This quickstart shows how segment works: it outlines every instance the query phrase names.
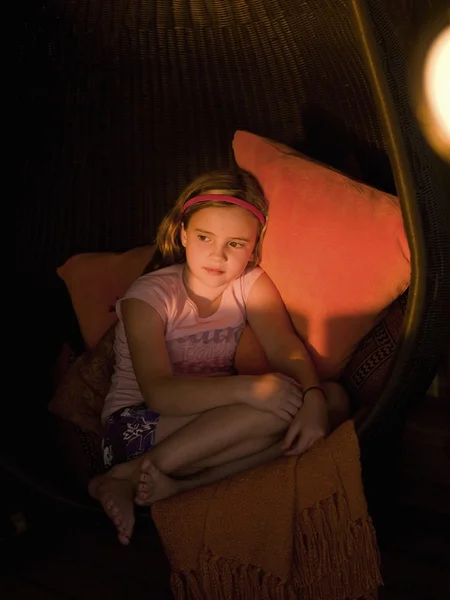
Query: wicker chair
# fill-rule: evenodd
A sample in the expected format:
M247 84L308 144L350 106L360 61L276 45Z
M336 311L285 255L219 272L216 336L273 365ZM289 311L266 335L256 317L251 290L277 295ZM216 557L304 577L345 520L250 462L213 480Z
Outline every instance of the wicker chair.
M18 399L27 444L23 450L10 430L2 439L1 465L26 485L65 506L90 509L89 500L63 480L46 408L52 388L51 368L64 338L81 350L82 341L66 290L54 275L55 268L76 252L122 250L150 242L159 222L178 191L199 172L231 163L230 141L235 129L246 129L293 146L334 167L346 171L342 156L354 155L365 182L400 196L411 253L413 271L402 335L396 360L379 400L356 416L369 500L382 479L386 485L387 465L391 463L407 411L428 389L450 333L450 237L438 163L420 133L408 102L407 65L395 24L381 0L324 0L181 1L159 0L135 2L95 0L50 0L32 4L20 31L23 77L17 95L22 131L20 191L16 207L16 287L23 293L14 300L19 315L16 351L21 385ZM18 411L13 401L3 403L7 422L12 423ZM40 467L29 463L30 445Z

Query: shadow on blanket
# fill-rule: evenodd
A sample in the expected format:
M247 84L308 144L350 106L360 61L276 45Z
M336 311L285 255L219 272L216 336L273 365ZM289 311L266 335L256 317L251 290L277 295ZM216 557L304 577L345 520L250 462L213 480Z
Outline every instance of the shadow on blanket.
M317 600L377 598L377 591L382 582L379 567L379 556L375 532L368 511L362 484L358 442L352 421L348 421L301 458L283 458L210 486L188 492L153 505L152 514L172 567L171 586L176 600L198 599L217 600L253 600L257 598Z

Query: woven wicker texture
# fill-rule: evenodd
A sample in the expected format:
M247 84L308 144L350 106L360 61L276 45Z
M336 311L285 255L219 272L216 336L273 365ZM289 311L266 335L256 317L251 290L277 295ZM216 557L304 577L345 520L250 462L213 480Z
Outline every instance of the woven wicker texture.
M20 35L23 76L15 94L21 111L22 167L16 211L16 268L18 272L52 270L76 252L126 249L150 242L165 211L185 184L198 173L231 163L231 139L236 129L245 129L283 142L344 171L356 161L364 181L379 188L396 191L380 125L351 16L351 0L111 0L44 0L29 7ZM406 45L396 35L414 21L416 25L439 0L389 2L385 0L360 0L368 7L378 51L393 99L408 162L411 168L427 258L420 266L420 280L426 296L425 309L413 325L418 340L398 375L397 388L381 409L384 423L413 397L422 395L431 381L444 346L450 335L450 237L445 206L447 200L431 157L412 116L408 98Z
M26 39L27 74L32 83L25 88L27 132L31 142L27 149L26 188L18 204L17 267L37 269L58 264L77 251L118 250L146 243L153 238L158 222L183 186L198 173L230 163L233 131L241 128L279 140L342 168L342 159L351 152L357 155L367 181L382 187L390 173L382 154L383 142L345 0L229 0L225 2L206 0L56 0L39 3L27 26L38 20L40 25Z

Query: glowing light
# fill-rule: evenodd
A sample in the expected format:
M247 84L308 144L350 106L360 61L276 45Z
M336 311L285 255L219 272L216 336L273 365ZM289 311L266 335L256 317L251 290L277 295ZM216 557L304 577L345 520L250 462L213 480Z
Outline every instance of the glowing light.
M424 105L422 109L422 122L431 143L445 159L450 160L450 25L443 29L430 46L425 58L423 74L423 95Z

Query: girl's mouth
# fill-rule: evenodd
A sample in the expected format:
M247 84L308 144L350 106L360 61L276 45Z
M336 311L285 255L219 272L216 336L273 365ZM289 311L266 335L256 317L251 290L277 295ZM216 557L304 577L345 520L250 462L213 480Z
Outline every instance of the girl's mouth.
M217 269L210 268L204 267L204 269L208 274L213 275L220 275L224 273L224 271Z

